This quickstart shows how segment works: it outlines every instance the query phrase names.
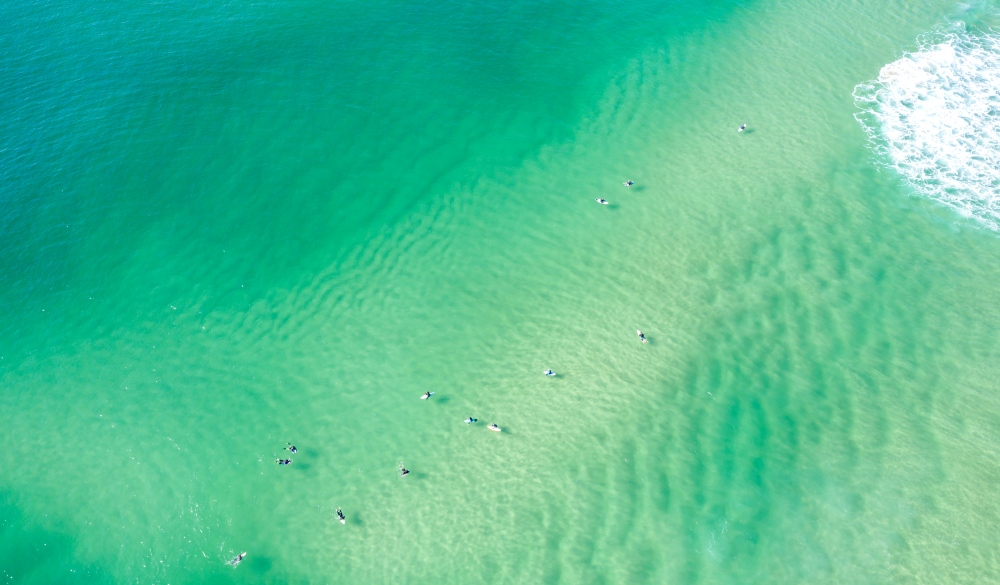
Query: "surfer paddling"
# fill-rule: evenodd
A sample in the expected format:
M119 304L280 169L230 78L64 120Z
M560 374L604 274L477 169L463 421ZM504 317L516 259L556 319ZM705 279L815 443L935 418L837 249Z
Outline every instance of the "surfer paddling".
M479 420L470 416L464 422L467 424L472 424L476 422Z
M336 510L336 514L341 524L346 524L346 519L340 507L339 506Z
M648 341L646 337L641 331L637 329L636 332L638 337L642 343L647 343Z
M738 132L742 132L746 130L747 129L747 125L748 124L744 123L740 125L738 129Z
M281 459L279 458L274 461L279 465L284 466L290 465L292 461L291 459Z
M404 477L410 473L410 471L404 467L403 463L399 463L399 471L400 477Z
M298 452L296 446L291 444L292 443L287 443L285 450L287 450L294 454Z
M634 183L634 181L630 180L628 180L624 182L623 185L628 188L632 186Z
M248 554L245 552L243 552L238 555L226 563L234 567L238 566L246 556Z
M609 203L608 201L602 198L596 198L595 201L596 201L600 204L604 205L608 205Z
M426 400L433 396L435 392L428 392L430 391L426 392L421 396L421 400Z

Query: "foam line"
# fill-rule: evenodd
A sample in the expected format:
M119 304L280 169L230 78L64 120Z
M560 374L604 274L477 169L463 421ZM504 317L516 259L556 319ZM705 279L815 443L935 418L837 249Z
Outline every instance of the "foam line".
M919 192L996 231L1000 231L1000 36L989 34L977 35L961 32L938 35L922 43L918 49L883 67L877 79L857 85L853 96L861 111L855 116L867 132L874 149Z

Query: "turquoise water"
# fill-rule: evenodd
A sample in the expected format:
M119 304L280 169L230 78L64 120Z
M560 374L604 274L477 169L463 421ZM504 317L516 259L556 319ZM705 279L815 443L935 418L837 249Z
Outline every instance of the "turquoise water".
M951 134L906 111L936 85L899 86L885 65L928 54L954 34L962 46L991 48L997 6L937 2L705 2L325 3L304 0L290 3L4 3L0 39L0 307L0 575L9 583L985 583L1000 578L995 542L1000 421L998 311L1000 240L988 221L998 199L989 179L936 190L943 181L963 181L962 141L943 149L925 167L955 170L924 181L907 139ZM248 558L234 569L225 562L243 550ZM988 67L967 80L996 79Z

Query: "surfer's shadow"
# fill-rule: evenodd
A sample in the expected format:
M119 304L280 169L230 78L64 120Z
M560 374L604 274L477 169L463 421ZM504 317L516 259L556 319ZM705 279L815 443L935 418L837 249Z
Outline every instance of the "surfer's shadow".
M451 398L447 396L443 396L436 399L436 402L441 404L445 404L449 402Z
M249 557L245 563L253 573L264 574L271 570L273 562L269 557L253 555L248 555Z

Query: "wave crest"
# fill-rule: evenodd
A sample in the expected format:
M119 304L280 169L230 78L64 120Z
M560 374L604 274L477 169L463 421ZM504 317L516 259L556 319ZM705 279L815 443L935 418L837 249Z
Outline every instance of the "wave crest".
M861 110L856 116L868 134L873 148L919 192L946 205L994 230L1000 230L1000 37L990 34L947 33L922 43L920 48L883 67L876 80L859 84L854 91L855 102Z

